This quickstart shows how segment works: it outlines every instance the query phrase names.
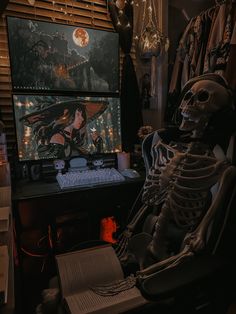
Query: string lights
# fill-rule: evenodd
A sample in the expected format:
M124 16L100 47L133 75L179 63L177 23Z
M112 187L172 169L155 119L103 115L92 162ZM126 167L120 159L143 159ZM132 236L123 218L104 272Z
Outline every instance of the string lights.
M118 9L118 15L116 25L118 27L131 27L130 23L125 17L124 9L126 4L128 3L134 7L139 8L143 11L141 23L141 29L140 33L134 33L134 39L136 42L136 44L140 51L141 57L145 58L149 58L153 56L159 56L162 51L167 51L169 47L169 40L167 36L159 29L158 24L158 20L156 10L157 4L155 0L142 0L142 4L140 4L140 0L129 0L131 1L123 0L116 0L115 4Z
M116 3L115 4L118 9L117 20L116 25L119 29L120 27L124 28L130 28L131 26L130 22L124 11L125 7L125 6L128 2L125 0L118 0L114 2Z

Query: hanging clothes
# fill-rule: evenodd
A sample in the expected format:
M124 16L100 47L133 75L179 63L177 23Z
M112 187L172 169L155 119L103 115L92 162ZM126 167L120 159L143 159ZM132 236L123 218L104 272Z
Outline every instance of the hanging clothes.
M236 18L236 3L232 0L217 5L201 13L190 20L179 42L172 74L170 82L167 108L171 113L173 123L173 115L175 118L178 105L178 98L183 87L188 80L199 75L207 73L216 73L220 74L226 78L230 86L236 88L236 82L235 73L233 73L236 63L235 53L236 49L236 32L235 28ZM170 117L169 113L165 116Z
M229 51L229 56L228 61L226 66L225 77L228 82L230 82L230 85L233 90L236 91L236 77L235 73L236 65L236 57L235 59L236 53L236 24L235 22L233 33L231 39Z
M214 20L219 8L220 7L216 6L202 13L198 16L191 19L186 28L180 40L178 47L175 61L170 84L169 89L169 94L179 94L182 88L188 80L203 73L204 61L207 43L212 23Z
M225 3L220 5L217 15L211 28L206 51L204 63L204 73L216 72L219 74L224 75L228 59L230 42L232 35L233 23L236 23L233 20L233 11L234 7L232 3Z

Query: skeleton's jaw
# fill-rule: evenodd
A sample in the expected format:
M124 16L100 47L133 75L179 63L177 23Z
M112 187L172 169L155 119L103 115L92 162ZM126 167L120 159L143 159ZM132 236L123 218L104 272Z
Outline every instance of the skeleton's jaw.
M182 118L182 122L179 128L180 130L185 131L190 131L194 130L197 126L200 120L200 118L199 117L195 117L191 114L186 112L181 112Z
M191 114L186 112L182 112L182 122L179 128L182 131L192 132L191 138L200 138L202 137L206 127L208 123L208 117L204 116L198 117L200 116L195 116Z

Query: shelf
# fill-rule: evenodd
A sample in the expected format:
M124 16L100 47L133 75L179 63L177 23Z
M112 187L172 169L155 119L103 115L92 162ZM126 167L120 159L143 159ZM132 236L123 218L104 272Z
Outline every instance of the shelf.
M10 175L9 164L6 162L1 162L0 167L0 210L5 207L9 207L9 215L8 220L9 218L8 230L4 232L0 232L0 245L6 246L8 250L8 256L9 260L8 271L7 299L7 303L1 306L0 310L2 314L10 314L14 313L15 304L14 295L14 273L13 250L13 229L11 209L11 194Z

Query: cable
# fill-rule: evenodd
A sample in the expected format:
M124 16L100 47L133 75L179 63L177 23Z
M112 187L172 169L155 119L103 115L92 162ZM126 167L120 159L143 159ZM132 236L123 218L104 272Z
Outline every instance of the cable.
M144 189L143 185L139 192L134 202L133 203L133 204L130 210L127 218L127 223L131 217L131 215L133 212L137 203L140 198L140 196L141 196Z

